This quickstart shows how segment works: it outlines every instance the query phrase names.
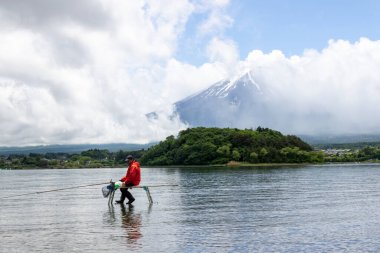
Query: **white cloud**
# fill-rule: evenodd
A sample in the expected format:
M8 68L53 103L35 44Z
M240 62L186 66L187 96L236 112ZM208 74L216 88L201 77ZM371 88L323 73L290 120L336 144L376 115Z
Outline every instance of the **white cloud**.
M227 68L231 68L231 66L236 66L239 60L239 56L237 47L233 41L229 40L222 40L217 38L213 38L207 46L207 52L209 59L210 62L217 62L222 63L228 66Z
M173 122L162 116L159 121L152 122L146 119L145 114L158 109L167 115L171 113L171 104L221 78L224 72L219 63L207 64L197 67L182 63L174 59L174 54L178 47L177 43L185 27L187 20L197 7L187 0L169 1L123 1L119 0L75 1L35 1L31 2L26 1L6 1L0 7L0 98L0 126L2 130L0 137L0 145L15 145L65 143L94 143L117 142L141 143L156 140L160 140L170 134L174 134L186 126L178 121ZM206 3L209 12L221 6Z
M212 12L211 12L208 18L201 24L199 28L199 32L201 35L214 34L222 34L225 29L233 25L233 19L227 15L224 14L219 11L214 11Z
M252 69L256 80L266 91L271 99L270 103L273 113L273 118L271 127L288 132L313 134L317 133L332 134L373 133L379 133L380 119L376 116L380 103L380 73L377 69L380 65L380 41L372 41L363 37L356 44L341 40L330 41L328 47L320 52L313 50L307 50L300 56L285 57L279 50L265 55L260 51L251 51L246 60L240 63L241 67Z
M196 11L201 12L208 12L207 18L202 22L198 28L198 34L202 36L210 35L213 36L217 35L222 36L225 29L231 27L233 23L233 19L226 13L226 8L228 7L230 0L204 0L199 3L196 7Z
M203 4L207 5L208 6L216 7L220 8L224 8L228 6L230 2L230 0L203 0Z
M166 72L167 74L162 82L166 85L160 98L167 100L174 100L170 97L174 95L174 98L183 98L183 94L191 95L195 92L197 92L224 78L228 76L227 71L227 65L219 62L202 64L199 68L192 65L183 63L173 59L168 62L168 64L166 67ZM179 99L176 99L172 102L175 102ZM174 75L170 73L177 73Z

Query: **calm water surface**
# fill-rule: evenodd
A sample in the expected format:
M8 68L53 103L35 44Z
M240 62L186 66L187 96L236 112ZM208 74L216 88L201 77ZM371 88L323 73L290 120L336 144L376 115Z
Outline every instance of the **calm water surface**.
M142 185L179 184L175 187L150 188L154 203L150 206L143 189L132 189L136 200L133 206L108 205L101 193L101 185L85 188L31 195L0 200L0 252L188 252L380 252L380 165L326 165L324 166L259 168L142 168ZM0 170L0 198L12 194L19 194L109 181L109 179L119 179L125 172L125 168L114 169L40 170L12 171ZM114 198L121 196L118 191Z

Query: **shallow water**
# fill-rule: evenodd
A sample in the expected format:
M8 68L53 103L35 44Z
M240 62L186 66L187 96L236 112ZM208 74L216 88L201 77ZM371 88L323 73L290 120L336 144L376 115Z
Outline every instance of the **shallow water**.
M101 185L83 188L17 197L0 200L0 252L115 252L119 251L140 252L380 252L380 165L333 165L298 167L245 168L142 168L142 185L178 184L177 187L150 188L154 203L150 205L143 189L131 190L137 201L132 206L108 205L101 193ZM18 194L104 182L120 178L125 172L125 168L115 169L37 170L0 171L0 198L12 194ZM115 198L120 197L117 191Z

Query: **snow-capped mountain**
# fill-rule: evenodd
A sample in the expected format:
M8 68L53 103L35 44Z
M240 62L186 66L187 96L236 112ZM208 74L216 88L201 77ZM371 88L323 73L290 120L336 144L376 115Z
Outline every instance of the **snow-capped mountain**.
M265 125L266 117L269 108L266 106L268 101L267 92L254 80L254 76L250 71L238 77L230 80L223 80L215 84L203 91L175 103L176 111L181 120L192 126L201 126L232 127L245 128L256 127L259 125Z
M371 95L367 92L368 101L361 99L348 99L344 96L348 91L338 89L336 85L329 87L325 83L329 79L324 78L322 73L317 77L308 78L307 74L294 68L284 71L280 69L263 67L252 69L234 78L217 82L206 89L189 97L174 103L175 110L165 110L166 114L154 112L147 115L150 121L167 119L178 124L178 119L192 127L202 126L209 127L251 128L266 127L280 131L287 134L317 136L371 134L379 134L378 125L375 108L371 102L375 101L375 94ZM357 81L358 86L363 85L362 81Z

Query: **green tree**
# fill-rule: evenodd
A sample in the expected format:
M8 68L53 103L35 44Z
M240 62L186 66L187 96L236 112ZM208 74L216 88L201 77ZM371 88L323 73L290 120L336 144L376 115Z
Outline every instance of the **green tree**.
M253 163L257 163L259 161L258 157L259 158L258 154L255 152L251 152L249 158L249 162Z
M222 146L217 149L217 153L224 157L229 157L231 152L230 151L230 145L224 145Z
M241 156L238 150L234 149L236 150L233 150L232 155L232 159L235 161L239 161Z
M267 159L268 152L269 153L267 149L263 147L263 148L260 149L259 154L259 159L261 162L265 162L269 161Z

